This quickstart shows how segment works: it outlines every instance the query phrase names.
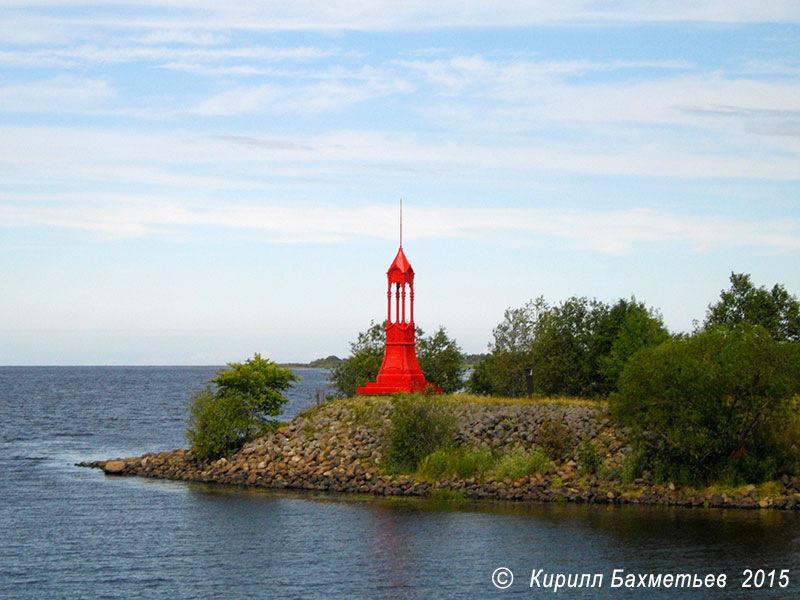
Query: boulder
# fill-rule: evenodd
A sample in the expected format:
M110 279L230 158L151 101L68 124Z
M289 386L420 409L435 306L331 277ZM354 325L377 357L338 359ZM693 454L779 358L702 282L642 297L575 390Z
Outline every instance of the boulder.
M104 472L107 474L112 474L114 475L123 473L127 463L123 460L110 460L112 461L107 461L103 467Z

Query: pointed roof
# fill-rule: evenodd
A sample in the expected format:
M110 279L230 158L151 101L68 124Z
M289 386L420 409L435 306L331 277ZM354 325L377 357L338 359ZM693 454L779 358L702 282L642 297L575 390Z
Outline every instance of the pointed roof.
M403 251L402 246L400 246L397 254L393 262L386 273L390 283L413 283L414 273L413 269L410 264Z

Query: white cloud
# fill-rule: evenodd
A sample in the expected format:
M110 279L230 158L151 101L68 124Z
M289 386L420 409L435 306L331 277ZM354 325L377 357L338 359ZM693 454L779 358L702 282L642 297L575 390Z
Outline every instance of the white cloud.
M116 92L105 81L61 76L46 80L14 84L0 85L0 110L20 112L58 112L94 109L101 105L106 101L116 96Z
M236 45L210 48L202 46L186 47L141 44L131 40L122 39L104 44L83 44L76 46L49 46L32 49L0 51L0 63L9 66L76 67L87 64L107 65L117 63L145 62L158 63L166 61L181 64L217 64L224 61L254 61L257 65L265 62L294 61L311 61L333 56L338 51L305 46L290 46Z
M571 139L510 137L492 142L449 137L442 141L414 135L373 131L341 130L309 135L271 136L197 132L186 129L167 131L142 129L27 126L0 126L0 174L5 186L46 185L75 185L156 186L178 194L205 197L215 194L280 186L296 188L311 180L409 174L449 185L473 182L515 182L527 185L546 173L695 178L756 178L797 181L797 139L787 136L769 137L785 144L770 151L747 146L747 140L733 137L724 141L745 146L726 148L718 140L701 142L683 139L684 132L643 138L637 131L616 128L604 135L600 132Z
M148 235L173 235L196 227L262 231L269 234L272 241L282 243L329 243L369 238L394 239L396 230L395 211L381 205L342 206L298 203L280 204L268 201L256 204L180 201L165 196L158 198L94 193L72 198L69 202L48 202L45 196L0 195L0 222L9 227L41 225L89 231L112 237L126 237ZM405 232L408 239L472 238L505 245L510 239L531 241L541 237L567 240L576 247L612 254L627 253L640 246L651 244L688 247L696 251L743 248L774 252L800 252L800 220L772 218L757 220L706 216L639 209L602 211L586 210L483 208L417 208L406 209L407 221L416 225Z
M587 21L596 22L645 22L676 21L691 22L800 22L800 7L792 0L763 0L757 3L744 0L708 0L699 2L690 0L632 0L610 3L598 3L593 0L565 0L556 3L548 0L526 0L500 5L489 0L443 0L436 2L417 0L385 0L381 2L364 2L360 0L298 0L288 3L259 3L240 1L220 2L208 0L149 0L137 3L137 11L127 10L124 16L114 13L130 6L128 0L79 0L70 5L107 8L103 17L64 17L65 21L75 24L117 26L136 26L171 31L182 29L203 30L236 29L287 30L413 30L448 27L500 27ZM19 10L45 8L56 10L64 4L59 0L7 0L1 5Z
M386 96L407 94L413 90L412 86L400 79L394 79L376 71L365 69L358 72L350 73L344 72L338 73L333 77L325 73L320 74L315 81L308 81L298 84L267 84L256 86L242 86L219 93L199 103L190 112L200 115L234 115L258 113L317 113L340 110L365 101Z

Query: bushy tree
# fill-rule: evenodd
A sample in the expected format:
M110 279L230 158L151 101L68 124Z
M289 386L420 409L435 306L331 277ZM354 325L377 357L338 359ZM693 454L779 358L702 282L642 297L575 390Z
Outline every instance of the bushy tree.
M463 366L465 357L455 340L449 338L444 327L440 326L434 334L427 336L420 330L416 348L419 364L427 381L434 383L440 387L446 393L453 393L458 391L462 388L464 371Z
M668 335L659 315L635 299L621 299L612 305L584 297L571 297L558 305L550 306L541 297L518 309L506 309L503 320L494 330L494 341L489 347L491 354L476 366L468 383L469 389L475 393L515 396L526 394L525 368L532 368L537 392L553 395L604 396L616 388L617 379L625 361L642 346L660 343Z
M600 324L608 312L608 307L599 301L582 297L572 297L542 314L536 325L536 337L533 349L533 362L534 376L539 390L548 394L583 396L593 396L599 392L599 385L597 363L598 358L597 333Z
M629 360L620 377L619 391L610 395L610 406L613 416L632 427L637 441L650 458L651 467L665 476L706 481L720 477L739 482L764 480L794 468L792 444L797 435L797 395L800 391L800 353L797 345L775 341L765 328L746 324L735 327L715 327L692 336L669 340L657 346L642 349Z
M529 352L532 348L537 338L537 333L536 329L542 315L549 312L550 308L544 298L540 296L534 300L529 301L521 307L517 308L510 307L505 310L503 320L493 329L493 342L489 344L489 349L492 354L512 353L517 354Z
M519 397L527 394L527 384L525 376L525 369L531 367L533 363L532 352L495 352L489 354L475 366L467 382L467 389L472 393L484 395L492 395L508 397Z
M329 380L339 395L347 397L356 394L357 388L376 379L384 357L385 345L385 323L379 324L372 322L367 330L358 333L356 341L350 344L352 354L331 369ZM440 327L433 335L427 337L418 326L415 331L418 361L427 381L435 383L446 392L455 392L462 387L464 355L455 341L449 338L444 327Z
M290 371L256 354L244 363L230 363L227 369L219 371L209 382L214 386L191 396L189 403L189 417L187 427L187 438L194 455L199 460L208 461L237 452L247 441L267 432L275 422L268 418L278 416L287 400L282 394L298 378Z
M664 324L660 314L634 299L629 300L621 299L609 310L607 323L604 327L605 339L598 357L599 362L598 367L600 375L600 394L605 395L617 390L619 377L630 358L642 348L656 346L669 339L670 335Z
M346 397L355 395L357 388L364 386L367 382L375 380L383 360L385 345L385 325L371 322L367 330L358 333L356 341L350 343L351 355L337 364L330 370L329 381L339 395Z
M704 324L705 329L720 325L738 325L744 323L763 326L775 340L800 342L800 303L796 297L788 293L782 285L776 284L770 291L765 287L756 288L748 274L730 273L730 289L721 291L719 302L709 305Z

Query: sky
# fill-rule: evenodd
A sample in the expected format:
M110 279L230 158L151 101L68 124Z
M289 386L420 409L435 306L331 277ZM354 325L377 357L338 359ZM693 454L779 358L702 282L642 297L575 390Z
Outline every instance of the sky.
M191 0L0 0L0 365L223 364L261 354L279 362L306 361L332 354L345 357L358 333L385 316L385 274L399 245L399 204L403 201L403 248L416 272L415 321L427 333L443 326L466 353L484 352L505 309L542 296L553 305L575 295L611 302L633 296L659 311L671 332L691 331L734 273L749 273L757 286L779 284L800 295L800 2L790 1L457 1L298 0L286 3Z

